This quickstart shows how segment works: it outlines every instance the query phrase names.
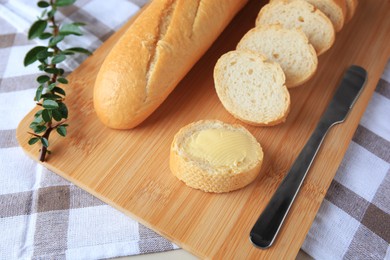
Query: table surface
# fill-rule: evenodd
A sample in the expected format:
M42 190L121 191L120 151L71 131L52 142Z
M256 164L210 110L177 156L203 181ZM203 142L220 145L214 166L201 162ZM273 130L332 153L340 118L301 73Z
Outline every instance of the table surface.
M125 254L134 254L170 250L176 246L147 230L138 223L124 216L65 181L34 163L23 154L15 140L15 129L17 124L33 105L32 100L35 86L31 84L38 73L30 68L21 67L23 54L36 43L23 40L29 23L35 18L34 12L26 15L26 10L33 8L29 1L10 1L0 5L0 19L5 28L0 34L0 53L2 58L7 61L0 69L0 101L3 120L0 125L0 169L2 173L0 177L0 227L4 228L5 236L1 239L0 256L29 256L52 253L56 256L65 255L69 256L86 254L91 258L115 257ZM357 250L362 248L380 259L389 257L388 210L389 187L389 139L390 128L388 119L390 70L388 66L376 90L351 144L304 244L302 249L319 258L327 256L323 249L334 248L336 243L341 243L340 250L335 250L334 256L352 256L360 253L364 257L364 253ZM92 1L79 1L77 6L65 10L61 13L75 19L97 17L91 25L86 28L89 39L86 45L96 49L115 29L120 27L121 21L115 27L111 17L102 23L100 14L96 13L101 2ZM374 249L365 247L361 243L361 236L368 236L378 246ZM374 213L383 218L382 226L369 221L368 217ZM339 198L355 199L355 207L351 207ZM128 2L124 1L129 11L126 15L137 12L136 5L128 6ZM98 234L88 224L99 226L99 239L95 239ZM349 236L337 241L337 234L349 234ZM69 64L69 71L78 64L77 60ZM54 204L49 201L54 198L60 198ZM28 229L31 219L36 224ZM11 103L18 99L18 108ZM21 240L23 234L27 234L26 241ZM371 183L369 189L365 188L365 183ZM52 237L46 235L51 232L57 236ZM376 174L367 177L369 171ZM87 237L92 241L85 243ZM132 237L128 234L139 234ZM56 241L51 244L46 241ZM128 246L122 248L123 243ZM19 250L23 246L25 250Z

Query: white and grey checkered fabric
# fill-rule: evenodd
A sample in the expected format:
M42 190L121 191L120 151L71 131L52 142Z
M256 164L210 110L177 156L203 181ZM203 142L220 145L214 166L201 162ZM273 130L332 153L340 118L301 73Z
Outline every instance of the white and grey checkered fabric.
M0 259L59 259L63 258L74 259L98 259L171 250L178 247L147 228L97 199L28 158L18 146L15 136L16 125L34 105L32 99L36 86L35 81L38 71L36 66L23 67L23 59L26 52L39 42L26 40L26 31L39 14L36 1L26 0L1 1L0 13L0 144ZM60 20L86 22L85 37L70 37L70 41L64 43L70 46L79 46L94 50L127 20L140 9L147 0L112 0L108 1L94 0L78 0L75 5L60 9ZM65 67L68 72L74 69L85 57L80 56L79 60L74 60Z
M0 259L62 259L97 259L171 250L177 246L51 172L27 157L17 143L15 136L15 130L19 122L34 106L33 98L36 86L35 81L38 71L34 66L25 68L22 64L25 53L32 47L39 43L26 40L26 31L39 13L33 0L0 0L0 231ZM316 259L390 259L389 243L390 239L390 126L390 67L388 66L376 90L337 174L332 184L303 246L304 250ZM80 38L72 38L64 44L75 45L94 50L116 30L146 2L146 0L78 0L75 5L61 9L61 19L86 22L85 36ZM82 61L83 56L67 64L66 71L71 71Z
M390 259L390 130L390 63L388 63L355 134L344 158L322 204L320 209L304 243L302 249L317 259Z

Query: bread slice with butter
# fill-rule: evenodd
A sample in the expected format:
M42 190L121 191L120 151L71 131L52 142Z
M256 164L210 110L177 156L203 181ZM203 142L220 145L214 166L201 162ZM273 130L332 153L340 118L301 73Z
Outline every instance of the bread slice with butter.
M227 192L239 189L251 183L259 174L263 159L263 152L261 147L254 136L242 126L229 124L216 120L203 120L189 124L182 128L175 136L172 143L170 153L170 168L173 174L187 185L193 188L208 192L220 193Z
M263 25L249 30L240 41L237 46L237 50L247 50L255 52L265 56L269 60L279 63L286 77L286 86L289 88L296 87L303 84L313 76L317 68L318 60L316 52L314 48L309 42L305 34L299 29L294 28L290 29L283 28L281 25Z
M264 56L250 51L237 50L228 52L219 58L214 69L214 81L217 94L225 109L235 117L247 123L254 125L268 126L277 124L284 121L289 111L290 105L290 96L285 84L285 76L282 69L279 64L268 60Z
M279 1L267 4L262 8L257 17L256 22L256 26L265 25L279 24L288 29L295 28L301 28L308 38L310 43L311 43L317 52L317 56L328 50L333 45L335 38L335 30L329 18L311 4L303 0L290 1L292 2L284 1Z

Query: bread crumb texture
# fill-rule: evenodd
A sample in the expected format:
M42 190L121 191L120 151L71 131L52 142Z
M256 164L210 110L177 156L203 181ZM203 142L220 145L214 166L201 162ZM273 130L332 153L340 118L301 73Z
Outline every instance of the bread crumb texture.
M236 50L227 53L220 57L214 69L214 78L216 91L220 100L227 111L237 118L252 125L273 125L284 121L289 111L290 103L290 96L288 91L284 84L285 82L285 76L279 64L271 61L267 61L265 57L250 51L245 51Z
M267 25L272 25L279 24L283 27L289 29L295 28L303 31L319 55L323 53L333 45L335 38L335 31L330 19L313 5L303 0L297 0L289 2L282 1L278 1L265 5L260 11L256 20L256 26Z
M316 52L306 36L300 29L288 29L284 28L279 25L265 25L263 26L256 27L247 32L237 45L237 50L249 50L263 55L270 60L279 63L286 77L286 86L289 88L299 86L303 84L313 76L317 68L318 61Z
M343 28L347 14L347 9L346 0L304 0L307 2L311 4L324 13L331 21L333 25L336 32L340 31ZM288 2L299 1L301 0L272 0L269 2Z

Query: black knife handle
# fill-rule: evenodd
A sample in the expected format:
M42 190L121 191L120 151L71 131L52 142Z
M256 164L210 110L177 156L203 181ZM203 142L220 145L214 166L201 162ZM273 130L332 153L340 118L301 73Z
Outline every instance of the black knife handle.
M265 209L255 224L250 233L250 239L255 246L266 249L271 246L299 190L301 185L328 130L334 124L320 121L315 130L301 152L290 170L278 188Z

